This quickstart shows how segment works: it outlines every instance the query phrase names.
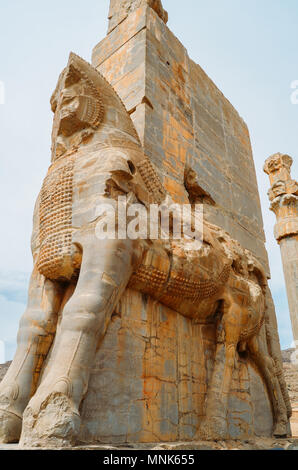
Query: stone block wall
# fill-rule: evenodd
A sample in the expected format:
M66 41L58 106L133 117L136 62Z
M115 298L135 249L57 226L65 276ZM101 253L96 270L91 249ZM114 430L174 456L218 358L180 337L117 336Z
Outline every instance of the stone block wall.
M199 422L204 415L204 404L213 366L215 337L214 325L197 324L146 296L128 289L119 304L105 338L98 351L91 377L88 393L81 410L82 426L80 439L84 442L124 443L129 442L170 442L184 440L189 441L195 438ZM258 371L251 362L237 356L230 396L229 413L227 417L231 439L243 439L254 435L271 436L273 425L271 409L267 392Z
M206 218L227 230L230 235L255 254L269 274L269 270L259 196L248 128L237 112L202 69L190 59L186 50L154 10L143 2L134 2L134 8L120 18L116 10L111 9L109 34L93 50L93 64L113 86L123 101L133 120L146 154L153 163L173 199L181 203L188 203L188 194L183 184L185 168L190 166L197 173L199 183L215 202L214 206L206 204L205 209ZM119 304L105 338L98 351L88 392L82 406L82 418L81 440L85 442L147 442L193 440L204 412L204 404L214 362L215 342L215 325L197 324L142 294L128 289ZM253 435L271 436L273 427L273 416L267 390L258 370L248 357L237 355L230 397L228 423L230 439L242 439ZM274 306L269 291L267 325L274 340L269 349L281 367L281 357ZM266 344L266 332L263 326L263 340Z
M216 204L214 207L206 206L206 215L210 221L224 228L237 240L256 255L265 267L269 275L268 258L264 244L265 238L259 196L248 128L235 109L201 68L189 58L187 51L152 8L141 6L130 14L100 43L94 48L92 61L94 66L101 72L114 87L122 99L134 122L143 144L145 152L156 166L166 188L177 202L188 202L187 193L183 189L185 165L189 165L197 172L199 182L204 190L211 195Z

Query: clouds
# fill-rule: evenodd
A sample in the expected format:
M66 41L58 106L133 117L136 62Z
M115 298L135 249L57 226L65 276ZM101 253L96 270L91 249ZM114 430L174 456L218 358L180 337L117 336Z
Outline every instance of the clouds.
M8 360L12 359L16 345L16 340L20 317L22 316L26 307L29 277L29 273L19 272L9 272L0 271L0 340L4 342L5 346L5 359Z
M5 344L1 339L0 342L0 364L2 364L6 362L5 351Z
M11 271L3 272L5 271L0 271L0 296L4 297L9 301L17 302L23 304L27 303L27 294L29 279L30 274L25 272Z

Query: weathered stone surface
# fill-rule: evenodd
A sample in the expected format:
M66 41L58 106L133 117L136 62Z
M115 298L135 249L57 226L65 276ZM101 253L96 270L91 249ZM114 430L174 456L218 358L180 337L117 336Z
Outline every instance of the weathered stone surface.
M256 182L247 128L236 112L199 67L190 60L184 48L166 27L161 2L122 1L110 15L115 27L93 55L96 69L73 53L61 75L51 101L54 118L52 138L52 160L35 208L32 247L34 266L30 287L28 307L21 321L17 353L0 387L0 442L15 442L21 436L20 445L27 447L68 447L77 443L175 442L181 441L246 439L253 436L287 436L289 432L290 403L283 375L274 309L267 281L267 263ZM100 236L97 228L105 218L99 210L109 205L120 211L123 197L127 202L126 219L131 220L130 210L136 202L143 215L137 225L144 230L152 204L171 209L172 203L187 204L194 225L200 221L203 229L201 242L184 234L179 238L173 236L177 215L172 215L168 239L161 237ZM122 225L123 217L109 218L115 231ZM205 206L205 220L195 209L198 202ZM236 176L239 169L245 177Z
M297 350L293 349L290 349L282 352L283 356L284 365L284 373L292 406L293 413L291 419L291 425L292 433L294 437L298 437L298 373L297 354Z
M269 175L271 187L268 194L271 203L270 208L276 215L277 221L275 228L275 236L280 246L286 285L291 319L295 344L298 352L298 185L297 181L291 178L291 168L293 161L291 157L284 154L279 153L273 155L266 160L264 168L265 173Z
M104 379L110 375L109 370L105 370L107 365L111 364L113 355L121 353L123 358L124 352L117 349L124 346L129 349L127 353L132 361L133 367L126 366L129 370L121 370L121 379L120 377L121 386L125 388L126 381L122 378L132 373L133 369L137 366L137 362L142 365L142 358L135 360L136 352L139 348L135 349L132 355L131 350L135 345L134 336L133 332L137 326L137 322L133 321L129 322L129 318L124 310L122 317L116 314L106 337L102 348L104 359L97 355L96 361L91 374L88 397L84 402L82 409L84 426L82 433L83 439L90 439L90 435L105 434L98 429L104 429L107 422L105 414L107 412L105 408L112 403L113 397L109 397L106 391L107 381ZM297 416L298 418L298 379L297 366L292 362L294 349L282 351L284 372L293 410L293 415L291 419L291 426L293 437L298 437ZM261 436L266 425L266 421L271 419L270 414L263 416L269 401L263 400L262 391L253 405L252 400L250 406L254 406L254 421L257 435ZM249 397L250 377L253 377L254 387L262 385L253 369L249 366L245 371L244 380L247 386L242 386L243 392L247 394L248 399L243 403L249 403ZM169 445L169 448L176 449L189 449L206 450L210 449L213 444L196 444L178 443ZM124 325L125 331L131 323L132 333L126 342L119 345L120 341L119 335L120 325ZM231 389L233 395L233 388L237 394L240 389L239 384L237 379L238 375L239 365L243 367L244 362L238 359L234 374L234 384ZM197 388L201 382L201 395L204 395L206 388L205 368L201 367L199 370L203 371L197 380ZM143 328L141 330L142 335L138 340L147 344L145 335L146 329L144 312L142 309L143 314L142 319ZM246 444L240 442L231 444L237 448L244 448L251 447L253 442L252 436ZM11 362L0 366L0 381L2 380ZM269 448L268 442L259 437L255 444L255 448L262 448L266 442ZM214 335L211 327L211 336L204 326L200 329L206 338L208 337L212 339ZM192 352L192 358L196 355L201 358L202 351L196 351L195 348ZM282 440L279 445L284 447L292 441ZM101 449L117 449L107 443ZM117 364L114 364L114 379L117 380ZM269 422L268 428L264 432L269 434L272 427L272 422ZM16 449L19 447L10 446L2 449ZM297 444L291 442L290 446L294 449ZM118 413L121 414L121 407L118 407ZM124 415L128 416L127 410L124 410ZM108 344L111 350L105 349ZM115 416L117 412L115 408L113 412ZM100 447L90 447L96 449L100 450ZM109 353L112 357L107 360ZM100 376L99 373L98 365L100 365ZM139 448L146 448L144 444L143 447L139 446ZM199 403L197 402L199 407L203 407ZM229 416L233 416L230 410ZM159 448L165 448L164 444ZM277 441L272 441L271 445ZM131 442L129 446L134 446ZM100 400L96 399L100 396Z
M196 433L200 420L205 415L204 406L207 391L212 375L214 353L215 329L213 325L194 325L192 321L182 317L177 313L129 289L124 295L118 307L117 312L97 355L91 375L88 395L82 406L82 420L81 439L85 442L99 441L108 443L133 442L136 438L150 443L154 437L158 441L193 440ZM272 433L273 425L269 399L264 390L264 384L253 368L237 355L229 401L229 434L231 439L244 438L256 434L269 437Z
M295 349L290 349L283 352L283 365L285 377L288 388L290 398L293 405L298 403L298 367L296 357Z
M232 440L230 441L218 441L214 442L206 441L183 442L169 443L151 443L146 444L138 443L132 443L125 445L106 445L102 444L92 445L83 445L69 448L66 450L81 451L106 451L110 450L115 451L133 451L137 450L148 451L205 451L215 450L217 451L238 450L274 450L291 451L298 450L298 439L280 439L258 438L256 439L250 439L243 441ZM0 444L0 451L12 451L22 450L17 444L3 445ZM29 450L36 450L36 448L32 448Z
M2 381L11 363L12 362L8 362L4 364L0 364L0 382Z
M168 19L168 14L163 8L161 1L162 0L112 0L110 2L110 7L108 19L109 19L109 28L108 32L110 32L114 29L126 19L130 14L141 6L147 5L154 10L163 22L167 23Z
M261 212L248 128L236 111L201 68L190 59L184 47L151 8L141 7L135 10L110 34L93 49L93 63L110 82L122 98L128 110L132 112L131 116L138 131L146 154L150 156L172 197L179 202L187 201L187 195L181 188L184 176L184 170L186 163L196 171L202 188L211 195L216 203L215 209L206 207L206 214L213 223L222 227L244 246L252 251L262 262L269 274L268 259L264 244L264 236ZM136 42L140 46L136 53L135 46ZM127 94L128 89L133 91Z

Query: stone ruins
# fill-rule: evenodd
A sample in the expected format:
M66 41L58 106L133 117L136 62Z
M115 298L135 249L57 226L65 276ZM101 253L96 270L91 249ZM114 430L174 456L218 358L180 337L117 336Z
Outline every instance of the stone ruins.
M270 208L276 215L277 221L275 228L275 238L280 246L286 284L291 319L296 350L298 350L298 183L291 178L291 168L293 161L290 156L278 153L266 159L264 170L269 175L271 187L268 193L269 199L271 203Z
M50 101L54 115L52 138L52 160L35 207L32 246L34 268L30 282L28 307L20 323L17 353L0 387L0 442L16 442L29 447L66 447L81 443L134 443L229 439L245 439L256 436L290 436L291 407L283 374L275 311L267 281L270 275L255 171L248 129L233 107L199 66L190 59L186 50L166 25L168 16L159 0L111 0L108 36L93 49L92 66L72 53ZM147 212L152 204L204 205L203 239L200 247L190 237L151 240L113 239L99 240L96 235L97 207L108 202L117 207L119 196L127 196L128 210L137 201Z

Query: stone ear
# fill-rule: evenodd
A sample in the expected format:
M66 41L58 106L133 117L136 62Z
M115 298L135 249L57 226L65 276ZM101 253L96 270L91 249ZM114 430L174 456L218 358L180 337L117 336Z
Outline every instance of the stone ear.
M62 80L63 80L66 69L64 69L60 75L55 89L50 99L51 109L54 114L56 110L58 102L58 94L61 87Z
M81 95L79 96L80 102L79 108L77 112L77 116L79 120L88 124L92 127L96 128L100 124L102 120L103 110L103 106L101 101L98 97Z
M82 79L82 75L80 71L71 64L70 63L66 70L65 83L65 87L67 88L77 83Z

